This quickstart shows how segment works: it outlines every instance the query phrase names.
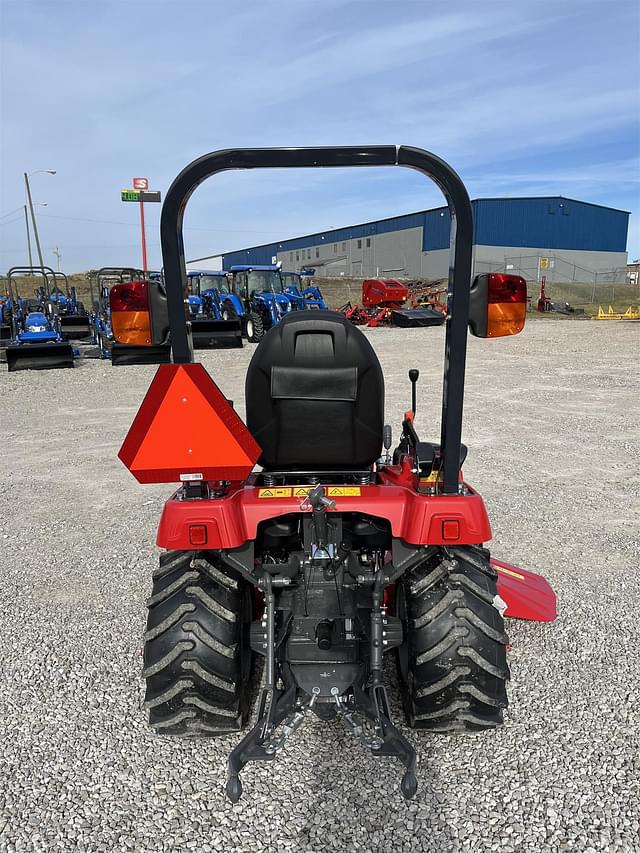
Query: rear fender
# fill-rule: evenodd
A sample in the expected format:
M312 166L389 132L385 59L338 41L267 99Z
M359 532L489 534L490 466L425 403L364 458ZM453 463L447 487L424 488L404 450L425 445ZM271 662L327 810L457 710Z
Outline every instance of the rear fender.
M336 487L328 494L336 500L335 512L357 512L389 520L393 537L401 539L408 545L469 545L489 541L492 535L489 520L481 496L469 489L467 495L450 495L426 496L406 487L391 485L373 485L358 487ZM189 537L191 525L201 525L207 530L207 549L240 548L246 541L255 539L259 522L281 515L302 512L307 493L303 487L285 487L274 490L255 488L237 483L231 487L227 496L213 500L183 501L172 497L166 502L158 531L157 544L169 550L188 550L192 548ZM450 535L451 525L446 522L454 522L455 538Z

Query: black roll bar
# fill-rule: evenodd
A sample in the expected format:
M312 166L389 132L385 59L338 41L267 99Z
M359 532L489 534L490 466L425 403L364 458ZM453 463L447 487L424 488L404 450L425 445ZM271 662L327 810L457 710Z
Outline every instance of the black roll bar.
M51 278L55 282L56 273L53 269L47 266L16 266L9 269L7 275L8 286L11 290L11 280L20 277L36 277L40 276L43 280L45 290L47 295L51 292L49 282ZM20 299L17 284L15 285L16 297Z
M166 195L162 208L160 229L173 358L174 363L189 363L193 361L193 350L190 324L185 313L186 266L183 239L183 218L187 202L200 183L219 172L236 169L377 166L404 166L419 171L437 183L445 196L451 216L449 274L449 306L446 333L441 434L442 471L443 475L442 492L457 495L461 437L472 256L473 222L471 203L463 181L447 163L432 153L419 148L387 145L380 146L242 149L226 149L207 154L193 161L176 177Z
M96 270L90 270L88 274L91 304L93 310L95 295L94 297L93 283L95 278L96 288L98 291L98 298L100 298L101 283L101 279L106 278L114 278L118 277L120 283L124 282L124 277L128 276L130 281L145 278L144 273L140 270L130 267L103 267Z

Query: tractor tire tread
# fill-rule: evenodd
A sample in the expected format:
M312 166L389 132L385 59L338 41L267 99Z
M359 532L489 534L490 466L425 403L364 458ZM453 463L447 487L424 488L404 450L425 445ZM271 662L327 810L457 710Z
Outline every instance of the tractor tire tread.
M250 710L252 654L248 645L248 627L252 616L253 600L250 586L239 576L230 574L213 552L167 552L161 556L159 566L153 574L153 590L148 602L148 616L145 637L143 674L146 680L145 706L148 711L150 724L159 734L181 736L219 736L239 730L246 725Z
M436 731L476 731L501 725L507 701L506 686L509 675L506 654L507 637L501 612L495 604L497 593L497 574L490 564L488 551L480 546L434 549L399 582L406 612L404 616L406 637L404 670L399 664L400 685L406 720L411 727Z

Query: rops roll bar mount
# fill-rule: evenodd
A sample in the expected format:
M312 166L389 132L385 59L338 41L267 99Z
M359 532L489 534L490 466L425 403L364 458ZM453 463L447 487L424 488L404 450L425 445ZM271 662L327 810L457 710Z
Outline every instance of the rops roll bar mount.
M449 307L446 332L441 430L442 492L457 495L461 437L472 256L473 220L470 200L462 180L446 162L430 152L413 146L377 146L243 149L226 149L207 154L193 161L178 175L167 192L162 208L160 230L174 363L189 363L194 360L190 324L185 316L184 300L186 272L183 238L183 218L186 205L191 195L202 181L222 171L264 168L308 168L370 166L404 166L421 172L437 184L445 196L451 216L449 269Z

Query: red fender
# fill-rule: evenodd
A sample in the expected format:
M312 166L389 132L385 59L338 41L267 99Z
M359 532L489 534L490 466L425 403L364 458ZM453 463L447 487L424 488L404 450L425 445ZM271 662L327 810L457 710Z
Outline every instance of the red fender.
M503 616L507 617L544 622L556 621L557 613L557 598L551 586L542 576L491 557L491 564L498 574L497 586L499 594L507 606Z

